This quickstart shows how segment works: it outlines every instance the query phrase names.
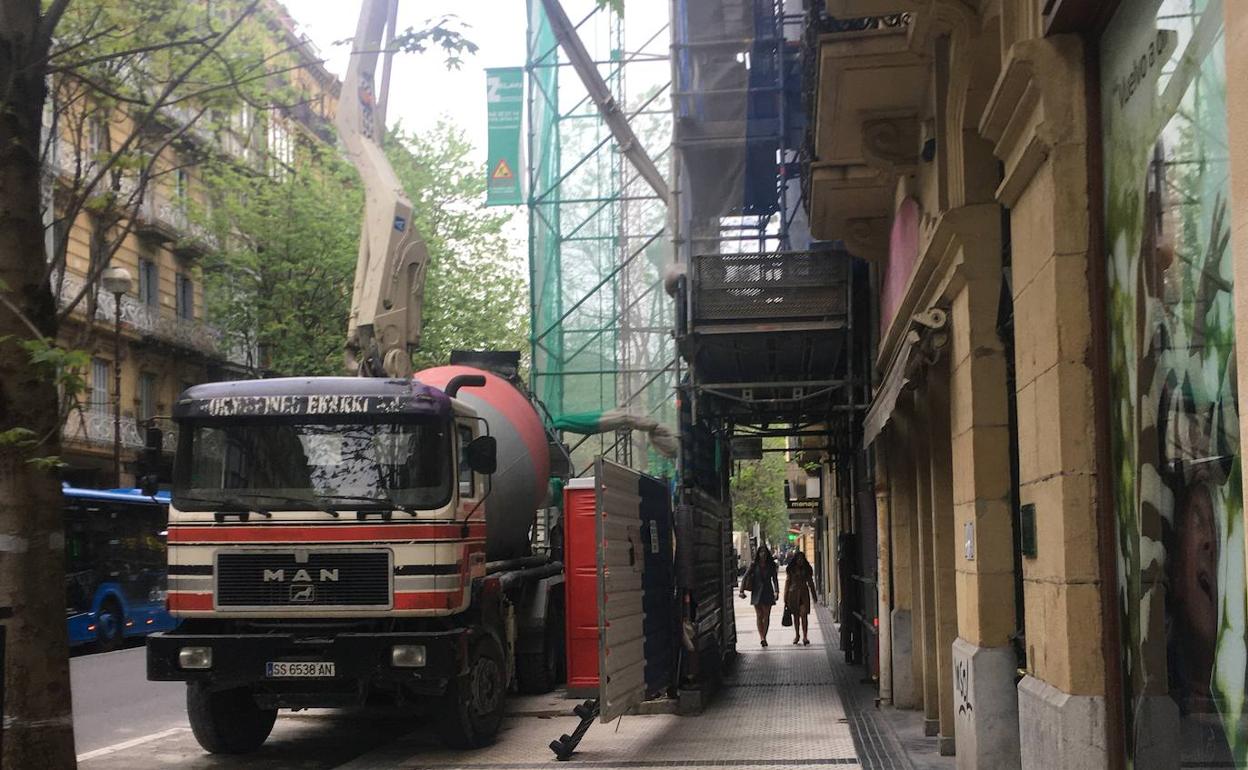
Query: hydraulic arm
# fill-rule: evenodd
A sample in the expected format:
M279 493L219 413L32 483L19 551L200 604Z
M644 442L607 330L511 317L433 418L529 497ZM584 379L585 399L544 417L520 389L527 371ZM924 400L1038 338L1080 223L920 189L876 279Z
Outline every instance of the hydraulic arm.
M346 351L348 368L361 376L410 377L412 352L418 347L422 326L421 315L425 278L429 259L426 245L411 221L412 206L382 148L388 77L384 77L380 93L374 88L377 63L384 53L387 75L391 53L383 43L383 33L388 26L393 36L396 4L386 0L364 0L352 53L335 121L348 157L359 172L365 194L365 210L354 282Z

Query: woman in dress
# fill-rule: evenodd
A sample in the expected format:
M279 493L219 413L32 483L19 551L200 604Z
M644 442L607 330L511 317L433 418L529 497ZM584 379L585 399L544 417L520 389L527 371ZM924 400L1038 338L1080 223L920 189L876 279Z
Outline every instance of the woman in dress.
M778 569L776 563L769 549L763 544L757 550L753 562L747 571L740 595L744 599L746 588L751 592L750 600L756 611L756 623L760 638L761 646L766 647L770 620L770 613L779 596Z
M813 569L803 551L798 550L788 564L786 572L785 605L792 615L795 634L793 644L798 644L800 640L806 645L810 644L808 636L808 618L811 608L811 601L815 593L813 578Z

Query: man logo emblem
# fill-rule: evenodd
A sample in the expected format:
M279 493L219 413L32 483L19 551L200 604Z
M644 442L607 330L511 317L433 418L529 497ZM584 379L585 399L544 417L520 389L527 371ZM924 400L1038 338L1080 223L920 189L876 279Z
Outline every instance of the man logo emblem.
M306 603L314 601L315 597L315 586L310 584L305 584L301 585L292 585L290 588L290 602Z

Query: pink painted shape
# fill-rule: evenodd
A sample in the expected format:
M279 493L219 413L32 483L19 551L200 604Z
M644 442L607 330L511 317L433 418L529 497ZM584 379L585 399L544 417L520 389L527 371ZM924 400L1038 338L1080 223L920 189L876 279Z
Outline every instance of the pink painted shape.
M888 329L903 298L918 259L920 208L918 202L912 198L905 198L898 207L893 219L888 258L880 288L881 299L880 327L882 331Z

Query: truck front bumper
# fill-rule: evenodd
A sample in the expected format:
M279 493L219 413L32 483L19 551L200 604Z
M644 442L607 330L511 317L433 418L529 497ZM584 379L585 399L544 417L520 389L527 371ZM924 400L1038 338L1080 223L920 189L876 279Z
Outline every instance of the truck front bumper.
M170 632L154 634L147 639L147 674L150 681L209 682L214 689L253 685L270 692L355 694L361 697L372 687L407 685L417 691L441 691L449 680L463 672L469 632L460 629L451 631L383 633L343 633L327 638L309 638L288 634L210 634ZM332 662L335 676L322 678L272 678L267 675L270 662ZM398 667L392 664L392 649L399 645L419 645L425 649L425 665L417 667ZM180 652L187 647L211 649L211 667L187 669L180 664Z

